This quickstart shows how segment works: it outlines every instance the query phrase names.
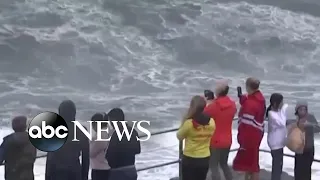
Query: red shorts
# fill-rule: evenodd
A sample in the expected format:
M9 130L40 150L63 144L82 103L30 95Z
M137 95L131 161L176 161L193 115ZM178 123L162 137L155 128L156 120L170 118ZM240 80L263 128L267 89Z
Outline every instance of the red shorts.
M259 148L253 148L247 149L239 148L239 149L235 158L233 162L233 169L236 171L247 172L252 173L256 173L260 171L259 162Z

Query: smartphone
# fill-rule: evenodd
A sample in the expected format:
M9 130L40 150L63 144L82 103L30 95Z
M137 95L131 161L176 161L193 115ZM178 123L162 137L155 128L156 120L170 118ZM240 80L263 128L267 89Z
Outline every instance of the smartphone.
M237 88L237 91L238 97L242 96L242 89L239 85Z
M204 90L204 95L207 100L213 100L214 98L214 93L210 90Z

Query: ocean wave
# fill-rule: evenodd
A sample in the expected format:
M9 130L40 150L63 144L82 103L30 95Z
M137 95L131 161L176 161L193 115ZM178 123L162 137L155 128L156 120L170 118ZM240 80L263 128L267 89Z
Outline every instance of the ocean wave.
M87 118L94 109L100 110L109 108L109 106L101 106L102 102L121 105L129 113L141 112L146 109L156 115L160 107L159 119L175 118L185 107L189 100L189 95L198 94L205 88L213 88L216 79L227 78L232 86L237 86L247 75L256 75L265 81L268 86L263 87L267 93L274 91L278 80L282 86L283 93L293 100L300 97L318 97L317 89L307 92L301 92L299 88L290 86L289 83L299 83L302 88L309 87L301 82L317 82L319 50L319 18L308 14L303 14L268 5L255 5L243 2L215 3L202 3L195 1L158 1L153 3L145 1L134 2L122 1L63 1L57 0L49 2L37 1L14 2L15 10L1 10L0 51L4 56L0 62L2 95L0 101L4 106L17 101L21 103L2 111L12 111L12 108L23 109L26 103L36 104L45 109L57 107L60 100L67 98L74 99L79 105L79 116ZM8 113L3 113L0 117L9 118ZM125 101L125 97L137 97ZM319 106L315 101L314 110Z

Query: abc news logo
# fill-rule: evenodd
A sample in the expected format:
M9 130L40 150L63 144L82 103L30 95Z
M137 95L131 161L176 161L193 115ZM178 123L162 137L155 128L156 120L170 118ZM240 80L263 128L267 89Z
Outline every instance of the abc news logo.
M51 112L43 112L34 117L30 123L28 128L29 140L38 150L46 152L51 152L56 151L61 148L65 144L68 139L69 133L69 128L67 122L59 115L55 113ZM113 126L113 130L116 134L120 142L125 135L128 140L131 139L132 134L135 127L139 130L145 134L145 138L135 137L139 141L148 141L151 137L151 132L140 124L145 123L150 126L150 121L133 121L133 125L131 129L128 128L126 121L118 121L114 122L106 121L87 121L89 124L89 130L86 129L80 122L76 121L70 121L73 122L68 124L72 126L74 134L72 141L79 141L77 138L77 130L80 130L89 140L93 140L92 131L92 127L93 123L97 123L97 136L95 141L110 141L111 137L110 135L108 139L104 139L101 137L102 133L110 133L110 128L102 129L102 123L107 123L109 127ZM120 129L118 122L120 122L122 126Z

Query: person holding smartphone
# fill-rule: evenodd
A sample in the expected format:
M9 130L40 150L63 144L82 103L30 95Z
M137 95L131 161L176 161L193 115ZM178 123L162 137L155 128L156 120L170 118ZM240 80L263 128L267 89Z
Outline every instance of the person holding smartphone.
M245 84L247 93L246 95L242 95L241 89L242 88L238 87L238 95L241 107L238 116L239 120L238 123L238 135L237 137L240 147L234 160L233 164L233 168L235 171L246 172L245 179L248 180L259 180L259 173L260 169L259 164L259 149L264 133L264 118L266 109L265 100L264 96L259 89L260 83L258 79L252 77L247 79Z
M232 142L232 123L237 110L235 102L228 96L229 88L228 83L224 82L221 82L217 84L215 91L216 96L215 100L204 109L204 113L210 116L215 121L216 129L211 139L210 146L211 157L210 160L210 167L212 180L221 180L219 168L223 171L224 176L226 180L231 180L233 179L231 171L228 164L228 159Z
M204 97L206 98L206 102L207 106L212 103L215 98L214 94L215 93L210 90L204 90Z

